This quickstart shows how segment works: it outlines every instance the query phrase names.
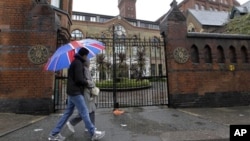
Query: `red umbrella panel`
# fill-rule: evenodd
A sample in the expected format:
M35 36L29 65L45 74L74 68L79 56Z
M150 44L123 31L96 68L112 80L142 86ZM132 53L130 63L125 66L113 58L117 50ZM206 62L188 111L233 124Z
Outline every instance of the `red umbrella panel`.
M46 70L52 71L56 71L61 70L65 68L68 68L71 63L74 59L75 54L83 47L89 50L88 58L90 59L100 52L105 49L105 47L103 43L99 41L92 39L82 39L84 40L74 41L73 41L69 43L58 48L54 54L51 57L46 64L44 68Z

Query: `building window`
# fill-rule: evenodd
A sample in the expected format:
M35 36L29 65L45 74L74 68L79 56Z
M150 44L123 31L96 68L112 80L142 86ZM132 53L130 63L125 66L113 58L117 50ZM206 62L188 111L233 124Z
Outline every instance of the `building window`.
M72 20L76 20L77 15L72 15Z
M85 21L85 16L80 16L80 21Z
M195 4L195 9L198 10L199 10L199 5L197 4Z
M159 57L160 51L158 47L156 46L152 47L151 47L150 51L152 51L150 53L151 57Z
M140 27L145 27L145 23L140 23Z
M96 17L90 17L90 21L92 22L96 22Z
M137 46L133 46L135 47L132 47L132 52L133 56L137 56Z
M83 33L79 30L75 29L77 30L73 30L71 34L72 38L76 40L83 39Z
M120 44L119 44L115 46L115 53L119 54L120 53L125 53L125 46Z
M159 25L153 25L153 29L155 29L159 30Z
M149 29L159 29L159 27L158 26L153 24L149 24Z
M134 26L136 26L136 22L128 22Z
M61 0L51 0L51 5L55 6L56 7L61 9L62 8L62 4Z
M218 46L217 49L217 54L218 60L217 58L218 63L225 63L225 57L223 48L220 46Z
M151 64L151 76L155 76L156 74L156 65L155 64Z
M103 23L107 21L109 19L104 18L100 18L100 22Z
M205 8L202 4L201 9L201 10L205 10Z
M199 53L198 49L194 44L191 48L191 61L194 63L199 63Z
M204 51L204 55L205 63L212 63L212 59L211 48L209 46L205 46Z
M229 54L230 62L232 63L236 63L237 62L236 55L236 51L234 47L232 46L230 46L229 50Z
M246 47L243 46L241 49L241 51L242 63L248 63L248 55Z
M157 75L162 76L163 75L162 64L158 64L158 68L159 74Z
M72 20L85 21L85 16L79 15L72 15Z

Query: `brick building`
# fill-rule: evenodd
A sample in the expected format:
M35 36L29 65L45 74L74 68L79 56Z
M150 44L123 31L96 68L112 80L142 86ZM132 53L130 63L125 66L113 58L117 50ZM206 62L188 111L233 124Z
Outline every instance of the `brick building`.
M183 13L187 20L187 31L190 32L217 32L221 30L229 20L231 10L232 10L232 6L237 8L242 9L244 8L239 8L240 6L239 2L236 0L184 0L178 4L178 7L182 13ZM166 14L165 14L157 20L159 22L164 18Z
M224 12L230 11L233 6L238 6L240 5L238 1L236 0L183 0L178 6L181 12L183 12L184 15L186 15L188 9L202 10L217 11L226 11Z
M187 24L186 17L178 9L176 4L173 5L171 11L156 21L148 21L136 19L135 6L136 0L119 0L120 16L112 16L89 13L77 12L72 12L72 0L19 0L14 2L10 1L1 1L0 4L0 70L1 79L0 84L0 112L28 113L29 114L46 114L52 112L55 102L53 99L59 95L54 95L55 87L55 73L44 71L43 67L49 56L54 53L57 47L68 42L73 39L82 39L88 37L94 38L99 37L107 38L111 37L110 28L114 25L118 32L116 33L121 37L130 38L137 37L154 42L156 39L160 39L160 32L164 35L167 44L166 51L158 50L158 52L151 61L148 68L156 68L158 74L163 73L168 76L169 98L169 104L174 107L207 106L220 106L243 105L249 104L249 89L246 84L249 84L249 36L241 36L218 34L209 34L187 33ZM166 55L167 64L163 61L158 61L159 57ZM219 4L216 8L223 10L225 9L224 4ZM236 1L231 1L227 4L237 5ZM204 3L207 5L208 1L203 1L199 0L200 4ZM168 68L168 70L162 66L163 62ZM161 20L161 30L159 31L159 24ZM215 5L215 0L210 2Z
M224 27L229 21L229 12L221 11L216 11L200 10L188 9L187 16L186 15L187 23L187 31L190 32L206 32L210 33L214 32L218 32L218 30Z
M47 59L55 50L58 45L68 43L71 37L69 31L72 24L71 22L72 0L59 2L53 0L49 1L45 0L20 0L16 1L0 1L0 53L0 74L1 78L0 85L0 111L3 112L26 113L35 114L45 114L51 112L53 109L53 105L52 101L54 81L54 73L44 71L43 66ZM55 5L50 5L50 2Z
M136 5L136 0L125 0L127 1L123 0L118 0L118 6L120 13L119 15L122 17L130 18L135 19L136 19L136 7L135 3Z
M199 33L187 32L187 24L186 19L182 12L178 8L176 3L173 3L171 9L161 22L160 28L161 34L165 37L167 62L168 70L167 69L169 96L169 107L209 107L232 106L250 105L250 91L249 84L250 82L250 74L249 76L250 67L249 54L250 36L242 35L223 34L215 33Z
M150 41L156 39L160 40L161 37L159 33L159 24L156 22L136 19L136 0L118 0L118 7L121 13L117 16L113 16L105 15L90 13L73 11L72 20L73 24L71 28L71 34L72 38L77 40L87 38L112 38L112 26L114 25L117 32L116 36L130 40L135 37L139 38L142 40ZM153 70L158 70L156 74L163 72L167 69L161 65L165 62L159 61L159 58L155 58L151 58L151 63L148 63L146 68L147 76L150 72L150 68L156 68ZM156 56L160 56L160 54L158 52ZM165 56L163 54L161 56Z

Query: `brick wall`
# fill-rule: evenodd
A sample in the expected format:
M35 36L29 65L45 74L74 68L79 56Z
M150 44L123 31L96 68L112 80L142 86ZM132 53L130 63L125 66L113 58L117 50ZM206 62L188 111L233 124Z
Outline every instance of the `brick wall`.
M136 0L123 0L118 4L119 12L120 10L120 15L123 17L136 19Z
M250 54L250 36L238 35L215 34L203 33L187 33L185 18L180 14L181 12L176 8L174 8L161 24L161 33L165 35L167 60L168 72L169 104L171 107L209 107L232 106L250 105L250 86L249 88L250 80L250 62L249 58ZM189 59L185 62L179 63L176 59L174 53L175 49L179 47L186 49L189 56ZM194 64L190 58L192 57L191 50L191 46L196 46L198 50L199 62ZM217 48L219 45L223 48L225 56L225 63L217 63L218 55ZM204 56L205 55L204 50L205 46L209 46L211 50L212 62L206 64ZM235 48L237 63L231 63L229 57L230 59L229 51L231 46ZM241 47L245 46L247 50L248 59L248 63L243 63L242 60ZM235 70L230 70L229 67L231 65L235 66ZM183 56L182 52L179 56Z
M13 112L20 113L41 114L48 113L53 109L51 97L53 94L53 80L54 78L53 73L43 71L43 67L44 63L35 64L28 58L28 53L31 48L37 45L45 46L51 53L55 49L57 34L57 32L54 27L55 21L55 14L49 5L37 5L31 0L20 0L16 1L0 1L0 30L1 28L0 37L0 75L1 79L0 84L0 112ZM39 58L39 54L37 54Z

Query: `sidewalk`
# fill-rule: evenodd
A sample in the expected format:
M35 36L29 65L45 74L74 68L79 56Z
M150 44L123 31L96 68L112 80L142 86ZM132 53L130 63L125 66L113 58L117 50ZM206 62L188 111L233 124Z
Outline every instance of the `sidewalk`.
M15 131L19 129L23 128L39 121L45 118L47 116L40 116L26 115L22 114L6 113L0 113L0 137L4 136L5 135Z
M153 106L151 107L144 107L122 108L125 112L124 114L118 116L112 115L112 109L98 109L96 113L96 124L99 129L106 131L106 135L101 141L177 141L229 141L229 125L238 124L250 125L250 106L238 107L210 108L190 108L172 109L165 106ZM30 131L38 127L44 129L36 140L46 140L49 132L56 123L61 114L52 114L48 116L37 116L0 113L0 140L24 140L28 138L32 140L33 135ZM75 127L77 132L73 135L70 133L66 127L63 129L62 134L67 137L67 141L77 141L83 140L84 136L80 133L84 130L81 123ZM28 132L29 134L25 135L22 139L22 135Z

